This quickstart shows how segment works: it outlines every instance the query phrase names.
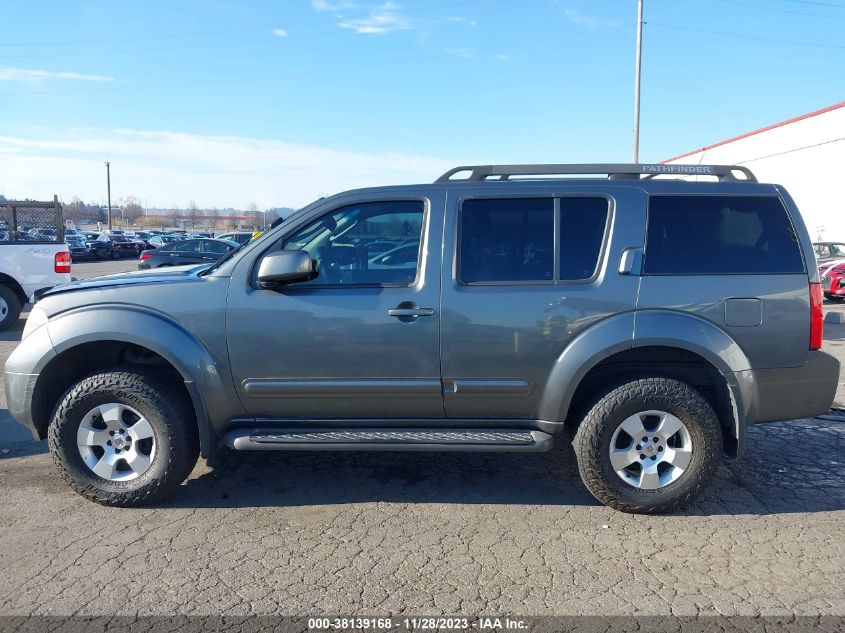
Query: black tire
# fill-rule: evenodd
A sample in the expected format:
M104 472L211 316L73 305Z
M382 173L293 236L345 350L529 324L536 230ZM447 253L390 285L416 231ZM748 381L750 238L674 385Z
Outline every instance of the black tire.
M111 258L114 260L120 259L120 254L116 249L112 249L111 254Z
M49 428L48 439L52 455L63 476L74 491L91 500L104 505L123 507L138 506L155 502L173 492L190 474L198 458L198 430L189 403L162 379L143 373L117 369L88 376L74 385L64 394L54 412ZM80 424L87 413L97 406L106 403L119 403L133 407L145 417L152 427L156 444L155 455L148 469L131 481L112 481L98 476L85 463L77 446L77 434Z
M651 376L631 378L608 389L589 409L579 427L573 443L582 480L591 494L602 503L620 511L635 513L663 513L678 509L694 500L712 479L722 459L723 440L719 422L711 406L701 394L688 384L675 379ZM676 417L686 426L692 441L692 455L689 463L677 479L660 488L642 489L628 483L616 473L610 462L610 443L617 428L630 416L649 410L665 411Z
M6 312L4 315L0 314L0 331L4 331L16 324L20 316L22 306L19 298L15 291L6 285L0 284L0 298L6 303Z

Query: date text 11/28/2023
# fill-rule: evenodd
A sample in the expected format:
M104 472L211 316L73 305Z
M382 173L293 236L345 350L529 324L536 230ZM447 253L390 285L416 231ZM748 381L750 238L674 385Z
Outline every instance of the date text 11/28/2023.
M455 617L405 617L398 619L387 617L320 617L308 619L308 629L313 631L328 630L356 630L383 631L402 628L409 631L432 630L523 630L528 629L528 623L522 619L506 617L481 617L477 618Z

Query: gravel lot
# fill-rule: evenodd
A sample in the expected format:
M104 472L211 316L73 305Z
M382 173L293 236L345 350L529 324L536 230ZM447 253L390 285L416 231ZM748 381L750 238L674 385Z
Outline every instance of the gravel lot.
M0 427L0 614L232 614L557 614L648 614L845 615L845 418L817 419L757 426L750 433L746 462L722 468L715 485L703 501L685 513L659 517L626 516L596 504L580 483L568 446L541 455L425 454L230 454L213 470L201 462L177 497L155 508L128 510L102 508L71 493L56 474L44 445L36 443L8 417L3 394ZM134 269L134 260L73 265L77 277ZM845 326L827 326L827 348L845 358ZM19 339L22 325L0 335L0 363L4 361ZM845 385L837 398L845 404Z

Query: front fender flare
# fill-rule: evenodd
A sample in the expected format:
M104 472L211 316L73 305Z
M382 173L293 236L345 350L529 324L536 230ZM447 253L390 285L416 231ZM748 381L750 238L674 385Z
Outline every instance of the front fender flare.
M106 341L116 341L139 345L160 355L178 371L184 381L197 417L202 455L208 455L216 449L216 434L209 419L208 411L224 411L231 407L231 386L227 388L228 372L222 375L218 364L204 345L177 322L163 314L142 306L119 304L101 304L72 310L51 317L46 326L56 354L60 356L65 351L83 344ZM41 373L46 365L53 357L44 357L34 369L34 373Z

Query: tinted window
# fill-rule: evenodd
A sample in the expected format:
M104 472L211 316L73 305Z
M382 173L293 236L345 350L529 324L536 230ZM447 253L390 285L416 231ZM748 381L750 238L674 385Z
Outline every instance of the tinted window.
M233 248L222 242L206 241L204 245L204 252L215 254L224 254Z
M733 196L652 196L649 205L649 222L644 271L648 274L713 274L794 273L805 272L798 241L785 209L777 197Z
M552 198L471 199L464 201L461 207L459 265L459 279L464 282L527 281L539 281L552 280L554 276L554 202Z
M560 280L582 280L591 278L596 270L605 233L610 203L604 198L591 198L565 197L560 199L561 209L560 240Z
M185 253L199 253L201 249L201 240L187 240L175 244L171 250L176 252Z
M317 263L318 278L300 285L411 285L417 277L419 248L424 218L424 205L422 201L393 201L364 203L343 207L304 227L286 240L283 248L287 250L306 250ZM410 243L411 248L402 259L390 265L378 265L373 260L375 256Z

